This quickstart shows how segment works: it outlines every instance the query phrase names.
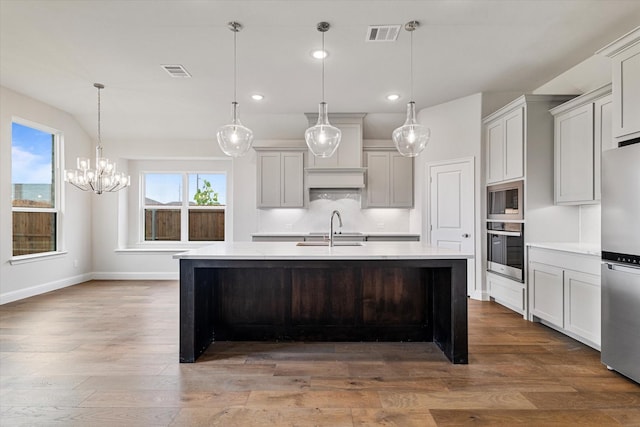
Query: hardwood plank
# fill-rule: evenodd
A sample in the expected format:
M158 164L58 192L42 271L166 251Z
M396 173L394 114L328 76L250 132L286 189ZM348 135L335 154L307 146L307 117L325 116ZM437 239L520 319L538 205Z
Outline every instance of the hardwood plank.
M416 408L439 409L534 409L536 408L521 392L469 392L463 391L422 393L412 392L392 392L382 391L379 393L383 408Z
M120 408L129 407L142 407L146 408L159 407L167 408L170 407L179 407L183 408L188 407L224 407L242 405L246 403L250 392L232 392L226 391L204 392L185 392L178 390L127 390L123 391L117 390L110 390L106 391L97 391L92 394L79 405L81 407L116 407Z
M318 408L365 408L380 407L380 400L376 391L362 391L358 390L350 391L316 391L311 390L303 392L271 391L251 391L246 407L273 407L282 408L295 407Z
M457 426L471 424L479 426L496 425L557 426L569 426L573 425L599 427L610 425L617 425L616 420L604 412L593 410L578 411L574 410L553 410L547 411L512 409L494 409L454 410L432 409L431 414L438 426Z
M25 407L9 407L1 413L3 427L16 426L43 425L50 426L107 427L120 426L141 427L169 425L176 416L179 410L175 408L90 408L68 407L44 407L29 406Z
M351 412L349 409L305 408L238 408L218 409L188 408L181 410L171 425L176 426L205 427L226 427L231 426L254 427L276 426L287 427L314 427L318 426L337 427L353 427Z
M352 409L353 423L354 427L394 426L397 427L425 427L438 426L431 415L430 411L425 409L413 409L397 410L395 409L359 408Z

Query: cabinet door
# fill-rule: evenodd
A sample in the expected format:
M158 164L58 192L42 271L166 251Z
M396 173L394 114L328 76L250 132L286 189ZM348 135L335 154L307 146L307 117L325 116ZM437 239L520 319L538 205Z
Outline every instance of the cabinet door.
M389 154L390 172L390 207L407 208L413 206L414 180L413 174L414 166L414 162L412 157L407 157L395 152Z
M594 200L601 200L601 152L617 148L617 144L613 138L612 121L612 110L613 104L611 94L595 101L594 106Z
M504 123L505 132L504 140L504 180L519 178L524 176L524 111L524 107L521 107L504 117Z
M317 157L310 151L308 152L309 158L309 167L319 167L334 168L338 167L353 168L362 166L362 130L361 126L353 124L340 124L335 126L341 130L341 140L336 151L331 157L325 158Z
M535 262L529 262L529 305L531 314L547 321L559 327L563 327L563 312L564 308L563 299L563 270L560 268Z
M559 115L554 118L555 140L555 194L557 203L574 203L594 200L594 154L593 117L594 105L590 103Z
M493 183L502 181L504 178L504 130L503 123L500 119L496 121L488 124L486 128L486 140L487 162L487 183Z
M303 188L303 162L304 158L302 152L282 152L280 163L281 170L280 195L280 205L283 207L301 207L304 205Z
M565 307L564 328L569 331L574 333L591 341L599 346L601 341L601 296L600 277L595 275L569 270L565 270L564 275L564 295Z
M613 96L615 107L613 112L614 116L614 127L613 125L614 136L620 141L640 136L640 43L637 44L624 50L619 54L612 58L613 70L612 82L613 86Z
M272 207L280 207L281 193L281 164L280 166L281 157L279 152L259 152L257 156L257 207L261 208Z
M366 152L367 162L367 207L389 207L390 181L389 152Z

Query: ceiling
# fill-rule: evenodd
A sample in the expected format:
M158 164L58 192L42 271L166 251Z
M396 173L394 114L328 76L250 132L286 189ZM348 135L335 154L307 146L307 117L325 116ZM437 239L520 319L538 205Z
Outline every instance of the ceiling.
M0 85L72 113L89 135L96 136L96 81L106 86L102 93L102 128L104 140L214 140L216 128L228 122L233 94L233 35L226 22L238 21L245 27L238 35L238 99L242 122L253 130L257 139L301 139L307 124L304 112L315 112L321 97L321 64L309 54L322 43L316 24L322 20L332 24L324 39L329 55L325 62L325 97L331 112L367 112L366 138L389 138L390 130L401 124L410 89L409 33L403 30L395 42L365 42L367 25L402 24L415 19L421 23L414 35L414 97L418 110L478 92L533 90L592 55L597 50L640 24L640 0L298 0L294 1L242 0L221 1L183 0L0 0ZM193 75L190 79L171 78L159 65L180 63ZM384 96L395 91L402 97L391 103ZM251 93L262 93L266 98L258 103L250 98Z

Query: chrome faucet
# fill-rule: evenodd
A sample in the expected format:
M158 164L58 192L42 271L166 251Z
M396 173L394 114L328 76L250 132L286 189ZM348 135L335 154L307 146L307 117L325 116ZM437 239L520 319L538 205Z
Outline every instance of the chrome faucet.
M336 217L336 214L339 220L339 226L342 227L343 225L342 221L341 216L338 210L334 210L331 215L330 222L330 237L329 235L330 246L333 247L334 245L334 240L333 242L334 237L333 220L335 215Z

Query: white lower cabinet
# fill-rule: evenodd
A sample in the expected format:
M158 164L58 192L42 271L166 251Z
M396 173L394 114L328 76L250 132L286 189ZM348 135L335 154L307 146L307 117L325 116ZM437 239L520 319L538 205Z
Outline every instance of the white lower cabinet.
M528 282L529 320L540 321L596 349L600 349L601 338L600 333L601 306L600 285L600 260L599 256L533 247L529 247Z
M601 296L600 277L592 274L587 274L575 271L564 270L564 328L569 331L585 338L600 346L601 338L601 318L600 314L601 306Z
M549 322L557 326L562 327L564 322L563 289L563 269L553 266L529 261L529 284L530 296L529 305L531 314Z

